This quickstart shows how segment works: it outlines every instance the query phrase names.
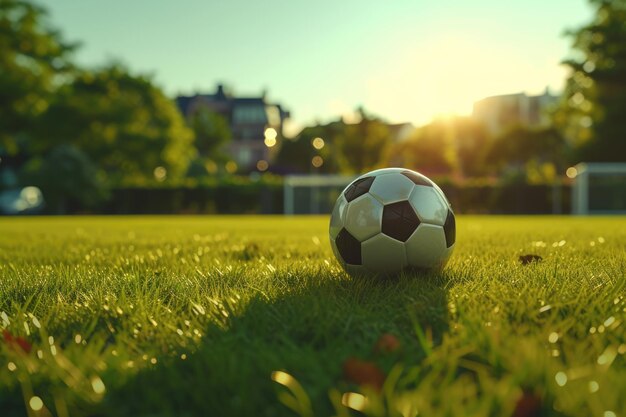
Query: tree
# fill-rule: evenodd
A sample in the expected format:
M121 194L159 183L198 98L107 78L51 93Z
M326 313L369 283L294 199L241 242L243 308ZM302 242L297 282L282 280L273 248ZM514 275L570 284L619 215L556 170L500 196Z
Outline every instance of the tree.
M195 139L194 143L201 157L220 160L225 158L220 149L225 144L232 139L232 133L229 126L228 121L225 117L204 107L201 107L191 116L190 125L195 134Z
M512 128L496 139L487 152L486 161L494 172L499 174L506 172L517 177L532 175L534 171L541 170L545 173L534 177L543 176L543 180L551 180L550 176L562 171L568 159L568 147L565 140L556 128L531 129L521 126Z
M573 57L564 63L571 68L571 74L567 81L562 104L554 116L555 123L564 133L577 149L577 159L591 161L626 161L626 123L624 123L624 110L626 106L626 24L626 0L590 0L597 11L591 23L569 34L573 39Z
M36 137L31 142L31 151L36 154L45 154L60 144L70 144L86 154L106 175L109 181L115 184L125 181L144 181L152 178L157 167L163 167L168 177L180 177L185 174L189 161L197 154L193 144L193 133L186 125L181 114L175 106L148 78L132 75L121 66L112 65L99 70L79 72L72 81L61 89L47 111L42 117Z
M60 145L52 150L46 157L33 157L25 167L22 176L26 184L39 186L42 190L47 204L56 214L65 214L69 203L75 202L84 207L92 207L107 197L107 191L92 161L81 151L70 145Z
M274 162L275 167L275 171L282 173L309 173L314 169L320 173L335 173L339 170L337 158L338 153L334 145L333 139L346 129L346 125L341 121L336 121L323 125L319 124L305 128L292 140L287 139L282 141L280 149ZM322 165L316 168L313 167L312 161L315 156L320 156L322 159ZM317 145L320 149L315 148L313 145L316 138L320 138L324 141Z
M391 137L388 126L381 120L373 116L368 115L363 109L359 109L361 120L355 124L346 124L332 139L333 146L336 151L340 168L342 172L353 174L359 174L383 166L388 158L391 147Z
M18 0L1 0L0 5L0 107L0 149L11 156L17 154L35 120L47 109L50 101L56 91L59 80L71 67L67 57L74 47L64 42L58 33L43 23L46 16L45 10L26 1Z

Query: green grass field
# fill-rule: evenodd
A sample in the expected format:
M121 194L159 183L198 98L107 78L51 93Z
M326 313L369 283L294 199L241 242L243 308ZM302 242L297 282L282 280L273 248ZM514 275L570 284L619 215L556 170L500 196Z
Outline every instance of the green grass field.
M342 272L328 245L326 217L145 217L0 218L0 329L0 416L193 416L360 415L354 408L375 416L626 416L626 218L490 217L458 216L456 250L444 272L382 280L352 279ZM519 255L538 254L544 261L521 265ZM377 340L393 341L383 350Z

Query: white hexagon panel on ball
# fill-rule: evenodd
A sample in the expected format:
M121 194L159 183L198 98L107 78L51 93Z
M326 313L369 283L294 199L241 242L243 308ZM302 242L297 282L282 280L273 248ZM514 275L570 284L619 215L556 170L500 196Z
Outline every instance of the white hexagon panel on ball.
M421 223L418 227L405 243L408 265L422 269L437 268L444 266L450 253L447 247L444 231L442 226Z
M447 202L443 200L442 196L431 186L416 185L409 197L409 201L415 210L421 222L443 226L446 220L448 212L448 206Z
M400 172L393 172L391 173L385 173L377 175L369 191L369 193L378 199L381 203L386 204L407 200L414 187L414 183L408 178Z
M362 242L380 232L382 219L383 205L370 194L366 193L356 199L348 203L344 224L346 229L357 239Z
M407 266L406 254L403 243L384 234L379 234L371 238L361 244L362 256L362 262L367 271L382 275L394 275L398 273Z

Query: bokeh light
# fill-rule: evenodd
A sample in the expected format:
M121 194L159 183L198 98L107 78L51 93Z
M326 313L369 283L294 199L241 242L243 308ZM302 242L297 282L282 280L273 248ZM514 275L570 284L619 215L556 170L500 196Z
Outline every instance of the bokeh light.
M155 178L158 182L161 182L165 180L167 176L167 169L161 166L159 166L154 169L153 174Z
M40 204L43 198L40 189L36 187L32 186L27 186L22 189L20 193L20 197L30 206L34 206Z
M209 174L214 174L217 172L218 168L217 164L212 160L208 160L205 164L205 168Z
M266 137L264 140L265 145L270 148L276 145L277 142L275 137Z
M318 137L317 137L313 139L312 144L315 149L319 150L323 148L325 144L324 140L322 138Z
M324 162L322 157L318 155L317 155L313 157L311 162L314 167L317 168L321 167L323 165L323 161Z
M580 125L584 128L589 128L593 125L593 121L591 117L587 116L584 116L580 118Z
M230 161L225 164L225 168L228 173L232 174L236 172L238 167L236 163L234 161Z
M568 167L566 171L566 176L572 179L576 178L576 177L578 173L576 168L574 167Z
M274 141L277 137L277 131L273 128L270 127L265 130L264 135L266 139L274 139Z
M91 380L93 391L97 394L102 394L104 393L106 389L104 384L100 377L95 377Z
M29 405L33 411L38 411L42 409L44 404L41 398L37 396L33 396L29 401Z
M259 160L256 165L257 169L262 172L267 170L269 167L269 165L267 161L263 160Z

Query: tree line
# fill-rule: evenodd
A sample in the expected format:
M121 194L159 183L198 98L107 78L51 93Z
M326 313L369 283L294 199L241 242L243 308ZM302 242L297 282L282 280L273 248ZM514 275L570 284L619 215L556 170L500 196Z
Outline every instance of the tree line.
M408 137L394 140L393 126L361 109L360 122L353 124L347 124L340 120L335 122L306 128L293 140L285 141L275 161L279 168L294 172L305 173L309 172L355 174L387 166L399 166L420 171L428 175L438 177L475 178L508 175L513 179L545 182L553 179L557 169L561 170L568 161L568 144L555 128L530 129L522 126L514 126L500 136L492 137L481 123L470 117L455 116L437 119L428 124L414 129ZM316 155L322 157L323 165L317 168L312 165L312 160ZM316 150L313 144L318 137L324 139L324 147ZM528 174L529 178L519 178Z

